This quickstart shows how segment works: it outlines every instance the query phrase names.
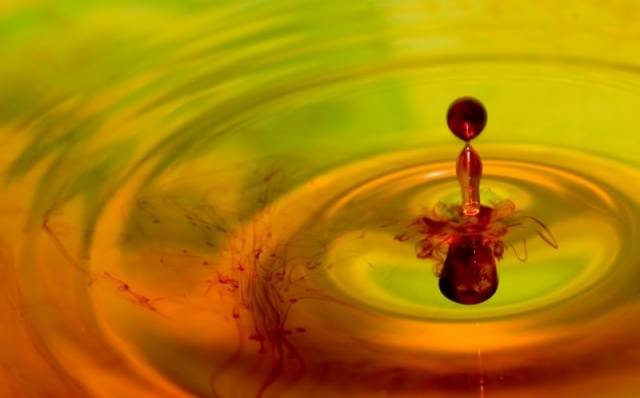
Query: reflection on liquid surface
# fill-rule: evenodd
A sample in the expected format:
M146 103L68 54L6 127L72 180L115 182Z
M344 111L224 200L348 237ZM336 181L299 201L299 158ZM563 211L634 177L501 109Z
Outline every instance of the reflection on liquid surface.
M447 397L638 396L636 377L640 365L638 281L640 197L634 184L640 175L634 126L639 84L635 26L624 23L634 11L633 2L601 9L589 2L569 2L559 9L536 2L517 10L500 2L348 2L331 6L315 1L246 2L130 1L91 2L47 1L0 5L0 135L3 139L0 250L2 339L0 390L8 396L240 397L421 396ZM480 96L492 113L485 134L473 142L484 159L482 201L512 200L520 210L545 220L561 247L554 252L526 231L513 235L500 268L500 288L489 301L472 307L460 306L441 297L431 262L416 259L414 245L394 239L412 219L440 203L459 201L454 159L460 149L446 130L443 111L459 95ZM517 260L526 239L529 260Z

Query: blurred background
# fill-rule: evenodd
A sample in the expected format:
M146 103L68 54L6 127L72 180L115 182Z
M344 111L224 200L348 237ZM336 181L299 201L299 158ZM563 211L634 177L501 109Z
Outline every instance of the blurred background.
M147 1L0 1L0 162L3 184L0 193L0 337L0 396L13 397L423 397L637 397L640 366L638 222L640 218L640 147L636 127L640 89L640 6L634 1L575 1L405 0ZM558 240L559 250L551 249L529 229L510 234L504 260L498 264L500 287L493 299L476 306L460 306L441 297L433 262L416 259L413 243L396 240L412 220L442 203L459 202L454 161L462 146L446 129L445 112L454 99L468 94L481 100L488 110L488 126L473 144L484 160L483 204L512 199L519 211L543 220Z

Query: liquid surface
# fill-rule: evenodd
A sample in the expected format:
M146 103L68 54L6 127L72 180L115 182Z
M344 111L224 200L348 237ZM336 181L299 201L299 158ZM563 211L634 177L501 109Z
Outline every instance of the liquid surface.
M509 5L501 1L457 2L344 2L332 7L309 1L250 2L140 1L43 1L0 5L0 128L3 189L0 195L0 315L3 319L0 388L12 396L127 397L383 397L445 397L638 396L640 306L638 302L640 197L635 182L640 180L640 150L634 130L640 96L638 27L627 22L639 18L634 1L605 6L589 1ZM490 300L475 306L461 306L441 296L433 262L417 259L414 245L394 239L412 220L441 203L461 203L454 161L462 144L448 132L441 114L460 94L481 98L491 112L491 132L472 141L483 160L482 204L511 199L520 211L545 221L560 245L555 251L531 231L522 230L505 241L504 259L497 264L501 286Z
M467 308L442 297L432 264L415 258L414 247L393 238L409 221L438 202L457 202L458 188L449 158L453 148L403 153L369 159L322 174L290 192L227 235L221 232L222 257L203 240L195 239L189 249L167 251L163 225L176 216L171 225L182 223L207 230L220 227L207 211L189 206L172 211L181 194L166 203L161 198L171 194L160 192L130 210L143 239L123 250L118 240L133 234L132 225L112 225L126 202L114 201L94 242L91 258L111 257L117 261L94 270L115 275L155 298L159 315L140 316L140 303L135 296L114 297L113 286L91 288L89 299L102 324L115 336L112 344L138 357L173 381L177 370L157 354L157 344L183 365L199 363L199 357L233 359L211 377L213 385L232 387L236 379L252 380L256 391L266 387L284 395L313 389L346 386L362 396L395 386L397 394L413 394L432 387L422 387L425 377L446 384L453 394L473 391L479 383L474 372L468 385L458 380L446 381L450 374L461 374L482 355L482 379L497 393L511 394L513 386L499 382L506 372L526 372L536 385L554 384L548 362L530 365L528 360L543 348L565 343L565 339L583 340L592 327L586 320L600 318L635 290L637 248L629 238L638 235L638 224L624 221L640 219L640 204L624 181L637 176L637 171L609 161L569 152L556 151L556 162L540 162L536 147L487 147L485 198L489 202L512 198L526 214L544 213L549 227L554 231L561 250L554 251L531 231L524 230L505 241L509 249L499 267L501 287L488 302ZM601 350L595 366L598 372L610 372L607 339L589 348ZM564 168L564 164L603 166L596 169L615 170L618 178L602 180L605 175ZM581 349L575 348L552 358L559 370L580 359ZM201 198L199 178L166 182L167 188L177 185ZM204 376L212 369L210 360L193 370ZM442 366L442 360L462 357L462 363ZM360 382L382 373L376 385ZM283 367L270 379L273 364ZM296 378L295 388L287 385L289 378ZM158 273L141 272L152 265ZM234 358L233 347L240 348L241 354ZM636 344L631 334L625 344ZM526 249L529 260L520 261ZM394 381L400 374L404 383Z

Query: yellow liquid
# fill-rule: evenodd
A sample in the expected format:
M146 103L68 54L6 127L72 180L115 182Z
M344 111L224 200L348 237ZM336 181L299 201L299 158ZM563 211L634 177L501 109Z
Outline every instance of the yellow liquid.
M224 2L206 7L198 2L24 2L0 6L0 131L5 149L0 159L6 184L0 198L3 231L0 240L2 333L0 390L10 396L240 397L423 396L445 397L638 396L638 299L639 147L637 143L638 64L634 1L601 6L591 2L508 4L501 2L348 2L341 4L288 0L262 3ZM528 259L522 263L510 249L498 266L500 285L495 297L477 306L457 306L440 295L431 262L416 259L413 245L393 239L411 220L442 202L460 201L454 166L461 144L446 130L445 113L450 102L463 94L481 98L489 113L488 127L473 144L485 163L480 197L485 204L510 198L520 211L543 220L559 242L559 250L552 249L530 231L512 231L507 240L520 255L526 239Z

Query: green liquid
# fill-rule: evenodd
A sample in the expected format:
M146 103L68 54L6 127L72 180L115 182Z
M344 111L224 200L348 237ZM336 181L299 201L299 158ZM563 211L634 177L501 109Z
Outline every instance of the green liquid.
M0 241L4 295L0 300L9 327L3 333L8 386L32 396L208 396L214 388L221 396L255 396L274 367L274 349L263 355L257 340L248 338L258 326L282 322L308 370L300 376L289 358L266 395L300 397L411 395L512 397L565 396L638 396L638 293L639 147L634 129L638 118L638 56L633 2L597 7L587 2L512 5L501 2L343 2L330 5L311 1L252 2L65 1L11 2L0 6L0 127L5 188L0 197L4 235ZM500 288L492 300L474 307L457 306L440 296L432 263L416 259L413 247L392 239L405 223L440 202L457 203L460 194L452 171L459 148L445 127L445 112L452 99L469 94L482 100L490 114L487 128L473 144L487 164L481 194L483 202L512 199L521 210L546 222L561 246L555 251L529 232L515 232L508 237L518 251L526 238L529 259L520 263L510 251L498 265ZM272 254L287 261L288 285L265 280ZM255 286L268 298L283 297L272 309L257 311ZM249 271L236 292L226 277ZM288 298L299 300L287 311Z

